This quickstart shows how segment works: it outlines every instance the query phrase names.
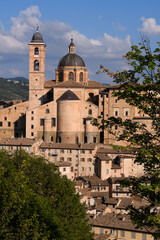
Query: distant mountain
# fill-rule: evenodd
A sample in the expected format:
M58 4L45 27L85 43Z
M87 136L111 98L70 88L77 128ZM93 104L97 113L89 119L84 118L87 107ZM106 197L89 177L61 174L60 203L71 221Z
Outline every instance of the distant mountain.
M0 78L0 100L10 101L11 100L20 100L20 99L24 101L28 100L29 96L29 83L28 79L21 77L16 77L14 78Z

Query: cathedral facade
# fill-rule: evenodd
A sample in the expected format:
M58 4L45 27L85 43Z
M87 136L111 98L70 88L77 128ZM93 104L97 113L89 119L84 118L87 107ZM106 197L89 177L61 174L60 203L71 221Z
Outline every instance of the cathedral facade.
M19 137L24 137L38 140L41 139L46 142L73 143L98 143L103 140L100 132L97 127L91 125L89 118L93 117L96 118L103 111L102 107L100 93L107 86L94 81L88 80L88 71L82 58L76 54L75 47L72 38L69 47L69 52L60 59L55 74L55 80L45 81L45 51L46 45L41 34L37 31L33 36L29 44L29 101L17 104L5 109L2 109L0 113L0 138Z

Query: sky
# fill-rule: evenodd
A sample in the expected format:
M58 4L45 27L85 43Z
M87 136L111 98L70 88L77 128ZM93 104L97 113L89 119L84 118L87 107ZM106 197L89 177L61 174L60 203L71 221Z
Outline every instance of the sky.
M159 0L106 0L35 0L1 0L0 5L0 77L10 78L18 76L29 77L29 49L28 44L31 40L33 35L36 31L37 24L39 27L39 31L42 35L43 39L46 44L46 80L55 80L55 70L61 58L68 53L68 47L72 36L76 47L76 53L82 57L88 70L89 75L89 79L98 81L104 83L111 83L112 79L108 78L105 74L96 74L101 64L113 71L120 71L128 68L126 61L122 57L130 48L132 44L138 44L141 40L141 36L146 35L150 40L152 50L156 47L156 42L160 40L160 16L159 14L160 4Z

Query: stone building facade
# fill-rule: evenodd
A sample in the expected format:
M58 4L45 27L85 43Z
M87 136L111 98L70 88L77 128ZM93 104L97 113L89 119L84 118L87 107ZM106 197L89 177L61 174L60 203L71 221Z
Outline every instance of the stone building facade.
M96 118L100 116L105 120L112 116L119 116L125 119L132 119L144 122L148 125L150 124L150 119L142 113L139 112L136 108L131 106L123 100L119 100L112 96L112 92L118 89L120 85L107 86L88 79L88 71L82 58L76 54L75 46L72 38L69 47L69 52L60 59L55 74L55 80L45 81L45 53L46 45L41 34L37 31L33 36L29 44L29 101L16 104L6 108L0 109L0 138L20 137L24 137L47 142L57 143L96 144L98 143L113 144L117 143L114 137L105 130L100 130L90 122L90 118ZM115 132L119 131L118 126L115 126ZM125 142L119 142L120 145L125 145Z

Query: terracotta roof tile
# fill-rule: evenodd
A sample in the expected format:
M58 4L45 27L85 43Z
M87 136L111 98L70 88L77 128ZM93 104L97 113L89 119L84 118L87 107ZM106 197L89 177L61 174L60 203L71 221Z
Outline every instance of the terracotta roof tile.
M94 219L90 219L90 223L93 224L93 227L96 226L109 228L114 229L128 230L130 231L141 232L148 233L148 231L144 228L140 229L136 229L136 225L132 225L134 224L132 223L129 216L124 214L123 215L121 214L116 215L110 214L109 213L107 214L102 216L98 216ZM151 231L153 231L152 229Z
M13 146L21 146L19 145L26 146L30 146L34 144L35 142L35 140L27 138L15 138L11 139L6 139L4 142L2 139L2 143L0 139L0 145Z
M82 144L79 146L78 144L64 143L55 143L43 142L40 147L40 148L53 149L72 149L87 150L94 150L96 145L97 144Z
M127 209L125 208L132 204L132 199L130 198L121 198L116 207L116 208L121 209Z
M45 82L44 87L47 88L51 88L55 86L56 84L55 80L49 80Z
M54 162L55 166L60 167L67 167L71 166L71 163L67 162L60 161L56 161Z
M98 82L92 80L88 80L88 83L86 84L78 82L73 81L69 81L61 82L56 83L55 80L49 80L45 82L45 86L43 87L48 88L53 88L51 87L61 88L100 88L98 89L106 88L106 85L104 85Z
M106 204L111 204L116 205L118 203L118 199L116 198L106 198L104 202Z

